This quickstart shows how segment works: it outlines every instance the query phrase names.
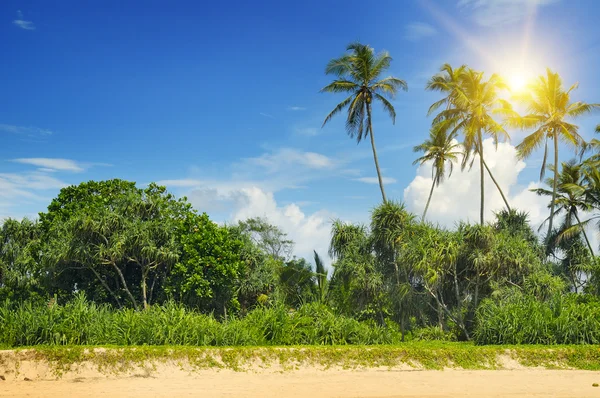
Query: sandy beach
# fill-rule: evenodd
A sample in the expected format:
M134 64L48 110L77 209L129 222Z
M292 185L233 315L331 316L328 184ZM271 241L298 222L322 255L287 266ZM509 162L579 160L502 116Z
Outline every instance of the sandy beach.
M19 375L0 380L0 397L203 397L207 398L226 397L272 397L349 398L368 397L372 398L413 397L427 398L458 397L570 397L575 398L600 397L600 387L593 387L593 383L600 383L600 372L561 370L526 369L469 371L465 370L446 370L442 371L373 369L357 370L323 370L307 368L284 372L237 372L229 370L207 370L192 372L184 371L175 366L160 366L159 368L122 376L107 376L91 371L68 374L57 380L41 377L35 380L25 376L27 369Z

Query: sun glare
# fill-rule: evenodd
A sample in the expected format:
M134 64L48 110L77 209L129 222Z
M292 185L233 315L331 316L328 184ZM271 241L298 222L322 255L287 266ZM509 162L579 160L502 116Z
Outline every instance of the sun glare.
M543 70L537 62L520 57L510 56L505 56L501 61L491 67L490 69L495 70L503 79L512 95L519 95L524 94L529 90L529 86L534 82L536 78Z
M516 93L524 91L527 85L527 79L523 73L513 73L507 77L507 82L511 91Z

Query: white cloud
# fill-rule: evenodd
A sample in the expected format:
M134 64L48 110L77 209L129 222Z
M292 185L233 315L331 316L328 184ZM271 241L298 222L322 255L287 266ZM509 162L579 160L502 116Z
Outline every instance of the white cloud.
M13 159L13 161L19 163L32 165L48 169L64 171L80 172L84 171L84 167L76 161L68 159L52 158L20 158L18 159Z
M67 185L65 183L55 178L43 173L35 172L30 173L0 173L0 196L14 198L19 196L30 197L36 197L31 191L34 190L46 190L59 189Z
M273 119L276 118L273 115L261 112L259 114L262 116Z
M52 135L53 133L52 131L35 127L15 126L17 125L0 124L0 132L5 132L15 134L19 134L26 135L29 137L35 137Z
M303 111L307 109L305 107L295 106L290 106L286 109L293 111Z
M437 34L437 30L432 26L426 23L420 22L413 22L405 26L405 38L412 41L416 41L424 38L433 36Z
M278 205L273 194L255 186L227 191L209 188L192 191L188 196L189 201L200 211L208 211L207 206L212 210L228 210L229 215L227 220L218 220L222 221L235 222L253 217L262 217L272 224L281 228L295 242L294 254L299 257L303 257L310 260L314 249L324 258L328 259L327 252L330 236L330 220L333 215L323 210L308 214L302 211L299 203L293 203L283 206Z
M23 29L28 30L35 30L35 26L33 22L31 21L24 20L23 14L19 9L17 12L17 19L16 19L12 22L17 26Z
M314 249L323 257L327 259L327 251L330 238L330 220L332 215L324 211L320 211L309 215L305 214L297 204L291 204L282 207L277 204L272 193L265 192L257 188L242 190L236 198L237 208L232 217L234 221L243 220L252 217L265 217L271 223L280 227L296 243L294 252L297 256L311 259Z
M354 179L354 181L363 182L363 183L372 184L378 184L379 182L378 178L376 177L360 177L362 178L358 178ZM397 182L398 181L394 178L388 177L382 177L382 180L384 184L393 184Z
M458 6L472 11L473 17L476 23L485 27L495 27L515 23L521 21L533 12L536 8L558 2L559 0L458 0Z
M258 166L265 168L267 172L272 173L280 171L285 168L301 166L311 169L322 169L331 168L334 163L329 157L315 152L304 152L299 150L288 148L281 148L276 151L270 153L266 153L258 157L244 159L247 165Z
M477 157L471 169L460 172L460 164L455 164L452 176L434 189L427 215L427 219L449 227L459 220L479 222L480 200L479 169ZM533 182L525 186L519 186L517 181L519 174L526 166L524 162L517 159L515 147L507 143L500 143L496 151L491 139L485 139L484 144L484 153L487 164L507 197L509 204L517 210L528 212L532 225L536 228L547 217L546 210L547 199L538 196L528 190L539 185ZM432 165L428 163L418 168L416 176L404 191L404 200L408 209L419 215L423 212L430 190L432 182L431 175ZM504 201L486 172L485 177L485 221L492 221L494 212L504 208Z
M35 218L40 206L45 206L49 201L48 195L50 191L54 191L67 186L67 184L43 172L35 171L36 172L14 173L0 173L0 222L5 219L10 217L19 219L26 216L30 218Z

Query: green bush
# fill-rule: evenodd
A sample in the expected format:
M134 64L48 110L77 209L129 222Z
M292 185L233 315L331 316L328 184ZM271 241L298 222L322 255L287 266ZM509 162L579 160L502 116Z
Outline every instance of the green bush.
M7 301L0 305L0 345L10 347L45 345L173 345L196 346L253 346L276 345L301 345L390 344L400 341L400 334L395 327L383 327L332 313L326 306L315 304L304 305L297 311L291 311L280 305L272 307L258 307L243 318L233 318L220 323L213 316L199 313L172 302L159 306L153 306L143 311L128 309L116 310L106 305L98 305L85 299L83 295L79 295L72 301L64 305L48 305L44 303L12 303Z
M596 297L571 294L556 294L547 300L542 301L532 296L514 292L514 294L497 301L489 299L482 302L477 313L477 321L474 334L474 339L477 344L600 344L600 302Z

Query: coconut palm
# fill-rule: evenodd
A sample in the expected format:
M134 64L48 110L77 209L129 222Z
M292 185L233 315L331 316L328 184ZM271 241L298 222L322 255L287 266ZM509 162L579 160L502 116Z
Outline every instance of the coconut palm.
M525 92L516 98L527 107L527 114L521 117L511 118L512 124L525 129L533 129L533 133L529 135L517 146L518 156L522 159L527 158L538 148L544 144L544 153L540 175L543 180L548 152L548 140L552 138L554 147L554 177L552 181L552 198L550 204L550 212L547 237L551 236L555 211L558 180L559 176L558 163L559 152L558 143L559 139L576 149L580 149L585 142L578 132L578 126L569 122L569 121L598 108L599 104L589 104L580 101L576 102L571 102L571 94L578 86L577 82L565 91L559 74L547 69L546 76L540 76L534 83L530 84Z
M600 164L600 140L596 138L592 138L582 149L581 156L587 151L591 151L592 155L584 162L585 165L597 168ZM596 133L600 133L600 124L596 126L595 131Z
M329 282L327 278L328 272L321 258L315 250L313 250L314 255L315 267L315 273L317 285L317 301L323 305L327 300L328 293L329 287Z
M484 166L483 147L483 135L487 134L493 138L495 144L502 138L509 138L508 134L502 125L493 119L495 114L512 115L512 108L508 102L497 97L499 91L508 88L499 76L494 74L486 82L482 73L466 67L459 67L451 76L449 70L444 71L447 75L445 81L434 81L441 76L433 78L428 85L428 89L441 91L449 93L445 100L436 102L430 109L431 113L446 103L447 108L439 113L433 120L433 125L440 129L448 131L450 136L454 136L460 132L463 132L463 144L464 154L462 164L463 170L468 164L472 154L479 154L480 172L480 223L484 224L484 168L490 169ZM494 178L496 185L509 208L505 197Z
M445 106L447 110L451 108L459 95L458 87L460 84L462 75L470 69L465 64L455 69L450 65L446 63L440 68L440 72L432 77L427 83L426 90L433 91L437 91L448 94L447 96L431 105L428 111L428 116L432 115L437 110L443 106ZM504 193L488 166L483 158L483 165L499 192L509 212L511 208Z
M553 198L549 206L554 205L555 209L553 216L564 214L564 220L555 240L548 242L552 247L556 246L562 238L569 238L581 234L585 241L592 258L594 257L594 252L584 227L590 220L582 222L579 216L580 212L588 212L594 210L589 197L582 165L572 161L562 163L562 169L558 175L556 187L556 192L543 188L538 188L533 191L539 195ZM550 185L554 182L548 178L547 184ZM550 221L551 215L545 220ZM554 165L550 168L554 171Z
M452 175L453 165L457 158L462 153L458 149L460 146L451 135L442 129L431 128L429 137L421 144L413 148L413 152L423 152L424 155L415 160L412 165L417 164L422 165L429 161L433 162L432 173L432 184L426 205L421 219L424 220L433 194L434 187L439 185L444 180L446 173L446 166L448 163L449 169L448 178Z
M462 65L455 69L449 64L445 62L440 69L440 72L432 77L426 84L426 90L431 91L438 91L447 94L447 96L431 105L428 111L428 116L432 115L435 111L444 106L449 110L453 105L454 100L458 94L456 88L460 81L460 77L467 69L467 65Z
M348 111L346 123L346 129L349 136L356 139L359 144L366 136L370 137L374 160L383 201L387 202L376 149L372 123L372 104L374 100L379 101L395 123L396 112L393 106L388 99L394 97L399 89L407 90L407 85L405 81L392 76L380 79L381 75L389 68L392 60L391 56L386 52L376 54L370 46L359 43L353 43L348 45L346 54L329 62L325 70L326 74L336 75L336 80L323 88L320 92L345 93L351 93L348 97L338 104L327 116L324 121L323 126L329 122L335 115L347 107Z

